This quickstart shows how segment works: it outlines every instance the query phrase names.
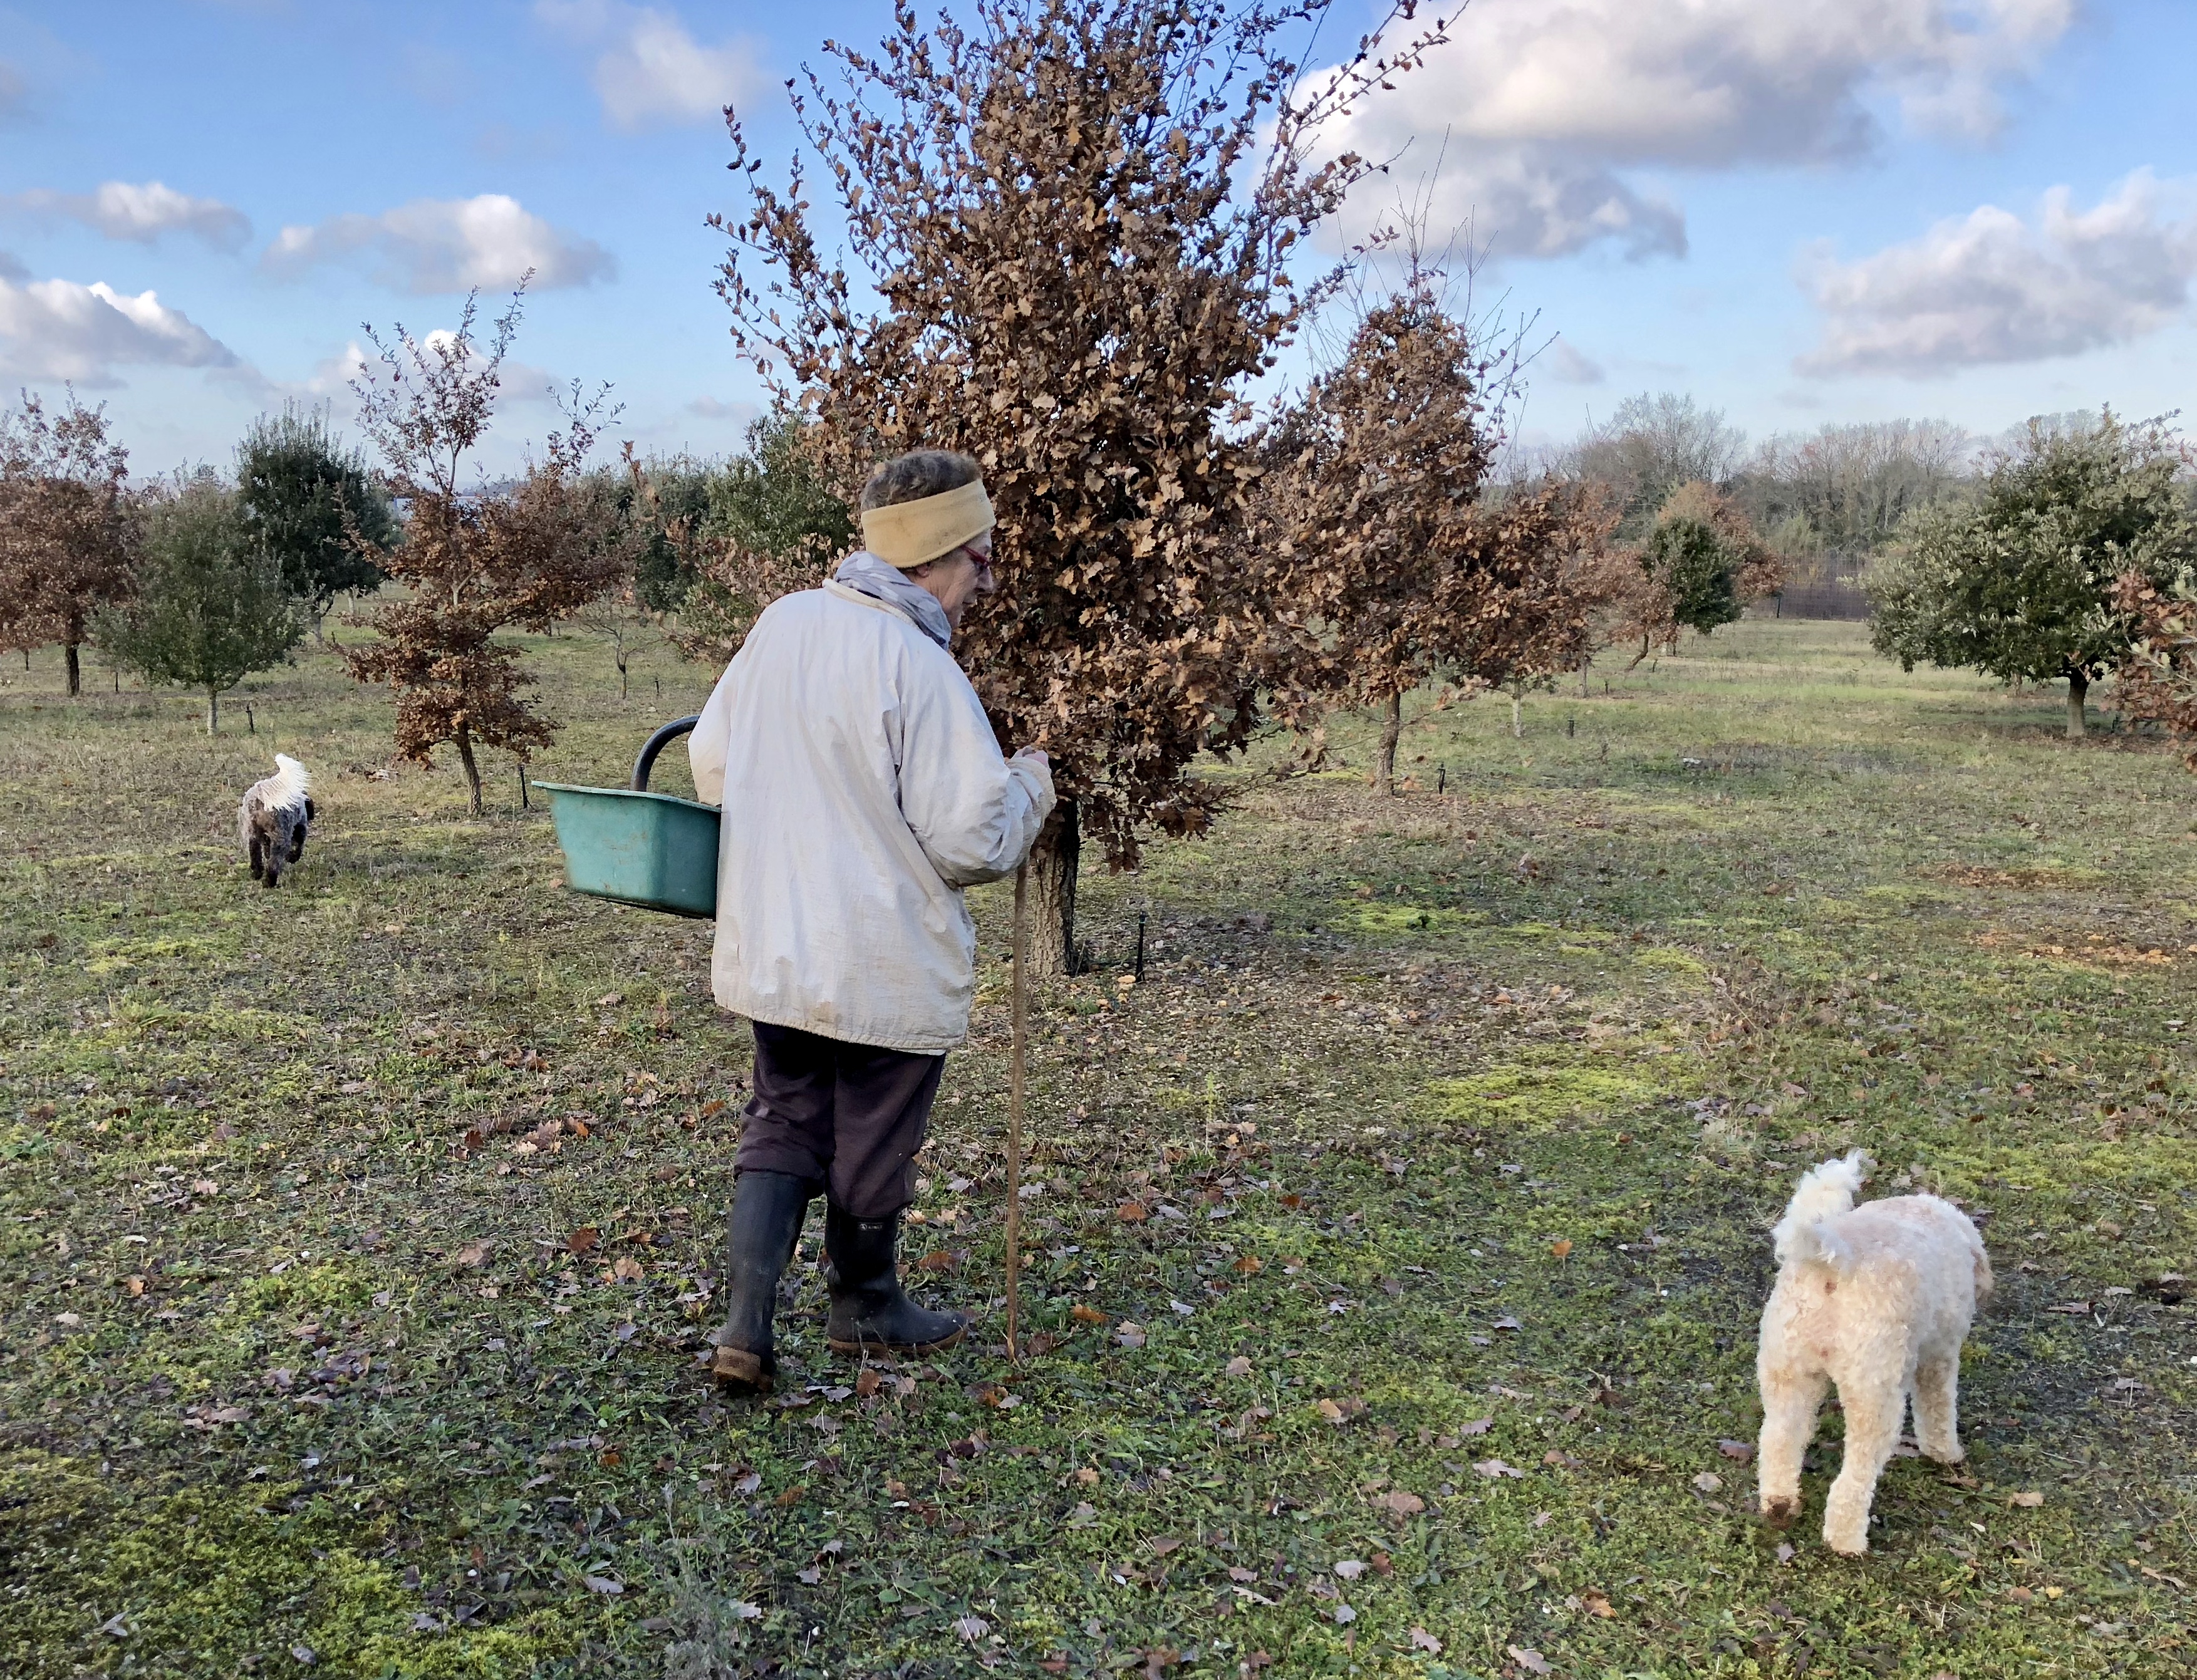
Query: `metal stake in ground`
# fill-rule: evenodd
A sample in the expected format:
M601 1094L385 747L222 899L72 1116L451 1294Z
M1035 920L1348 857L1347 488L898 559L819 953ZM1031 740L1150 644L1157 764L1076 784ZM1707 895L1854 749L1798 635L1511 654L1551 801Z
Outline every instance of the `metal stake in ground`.
M1019 1364L1018 1323L1019 1225L1020 1182L1026 1086L1026 1032L1027 861L1017 866L1015 881L1012 965L1012 1028L1009 1147L1007 1167L1006 1233L1006 1350L1011 1362Z

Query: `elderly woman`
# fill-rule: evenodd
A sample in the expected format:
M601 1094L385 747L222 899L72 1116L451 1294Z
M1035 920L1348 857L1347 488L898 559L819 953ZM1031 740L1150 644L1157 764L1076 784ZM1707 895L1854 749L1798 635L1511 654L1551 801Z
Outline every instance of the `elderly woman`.
M780 598L762 614L712 694L689 743L697 791L724 807L712 982L717 1003L754 1022L754 1089L738 1155L727 1266L728 1318L717 1335L713 1372L726 1386L766 1393L774 1380L773 1306L813 1196L825 1194L830 1346L836 1351L925 1353L953 1346L966 1330L965 1316L927 1311L904 1295L896 1276L896 1237L947 1051L965 1038L974 985L975 934L963 889L1011 873L1025 858L1054 801L1046 755L1034 748L1005 757L973 687L948 650L969 601L991 590L992 510L975 461L961 454L919 450L878 467L861 497L864 543L821 588Z

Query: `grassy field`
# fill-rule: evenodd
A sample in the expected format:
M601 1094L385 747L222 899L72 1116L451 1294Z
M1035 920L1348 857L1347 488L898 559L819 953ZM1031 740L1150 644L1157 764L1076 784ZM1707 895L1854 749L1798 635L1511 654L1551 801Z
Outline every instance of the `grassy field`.
M1088 1675L2016 1676L2189 1673L2197 1340L2176 1273L2194 1271L2197 791L2171 752L2121 733L2063 742L2059 698L1873 661L1856 626L1752 622L1577 693L1495 702L1413 714L1401 797L1369 792L1365 732L1341 728L1342 768L1287 779L1269 742L1218 831L1086 885L1098 970L1037 1000L1029 1306L1044 1349L1014 1370L999 1347L1006 1030L1001 895L979 894L987 970L972 1046L950 1062L909 1248L924 1291L987 1312L971 1346L917 1367L862 1372L825 1353L811 1226L778 1400L724 1405L698 1373L748 1051L706 997L707 929L566 895L545 814L501 764L486 820L467 820L458 778L391 764L387 707L317 656L237 697L212 741L187 696L59 693L52 657L0 686L0 1671L28 1676ZM1840 1424L1827 1412L1801 1526L1781 1536L1751 1517L1754 1321L1771 1276L1766 1232L1800 1167L1858 1143L1881 1157L1880 1191L1926 1185L1962 1200L1985 1229L2002 1284L1968 1346L1961 1470L1902 1457L1886 1473L1869 1558L1838 1560L1816 1534ZM569 636L531 645L547 703L569 726L537 777L614 784L651 723L699 704L709 673L643 660L624 704L603 651ZM314 767L323 816L300 868L272 894L250 883L231 837L235 797L281 747Z

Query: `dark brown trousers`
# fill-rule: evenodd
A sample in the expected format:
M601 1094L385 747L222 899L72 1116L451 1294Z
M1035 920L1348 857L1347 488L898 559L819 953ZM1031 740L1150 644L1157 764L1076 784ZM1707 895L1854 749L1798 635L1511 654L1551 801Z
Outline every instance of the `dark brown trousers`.
M858 1219L876 1220L898 1212L913 1199L913 1157L925 1139L945 1058L832 1040L793 1028L755 1022L754 1095L745 1109L746 1121L735 1161L736 1172L762 1171L789 1174L825 1185L830 1202Z

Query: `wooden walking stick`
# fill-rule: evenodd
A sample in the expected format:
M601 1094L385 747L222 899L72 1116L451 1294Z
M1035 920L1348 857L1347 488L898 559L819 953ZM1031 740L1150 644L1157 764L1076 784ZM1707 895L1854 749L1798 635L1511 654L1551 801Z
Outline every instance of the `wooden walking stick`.
M1015 880L1012 967L1012 1027L1010 1117L1006 1229L1006 1348L1011 1363L1018 1364L1019 1197L1026 1084L1026 1039L1027 1010L1026 968L1027 924L1026 910L1028 866L1026 860L1017 866Z

